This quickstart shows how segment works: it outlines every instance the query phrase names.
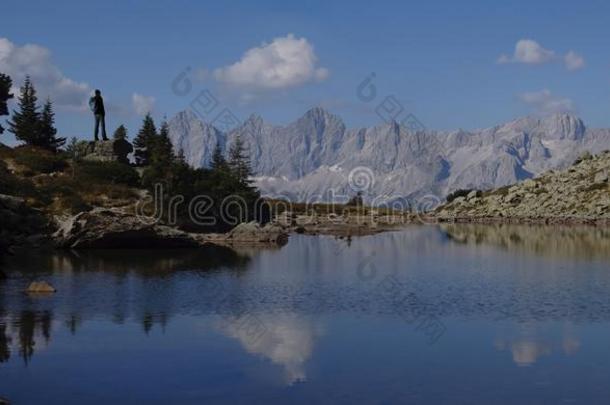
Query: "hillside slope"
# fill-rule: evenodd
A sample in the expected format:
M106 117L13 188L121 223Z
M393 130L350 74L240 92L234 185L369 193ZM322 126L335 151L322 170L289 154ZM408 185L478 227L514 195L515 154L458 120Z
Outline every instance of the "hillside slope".
M527 179L512 186L508 186L486 192L472 191L465 196L457 197L437 210L437 216L442 221L469 221L480 222L509 219L548 222L586 222L593 221L608 222L610 218L610 190L609 185L610 163L610 151L606 151L596 156L585 154L570 167L562 171L548 171L536 178Z

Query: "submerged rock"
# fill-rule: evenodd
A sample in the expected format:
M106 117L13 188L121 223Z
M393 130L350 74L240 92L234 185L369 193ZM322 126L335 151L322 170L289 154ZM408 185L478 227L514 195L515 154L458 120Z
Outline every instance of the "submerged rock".
M25 291L28 293L55 293L57 290L49 283L45 281L35 281L31 283L30 284Z

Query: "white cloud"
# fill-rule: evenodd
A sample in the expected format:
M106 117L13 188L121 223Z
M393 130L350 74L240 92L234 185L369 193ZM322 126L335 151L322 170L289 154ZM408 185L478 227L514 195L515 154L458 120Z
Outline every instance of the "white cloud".
M563 61L567 70L574 71L583 68L585 64L584 58L573 50L571 50L562 57L557 55L555 51L547 49L534 40L530 39L521 39L516 43L514 53L512 56L504 54L500 55L497 60L498 64L515 63L532 64L537 65L552 62Z
M65 76L59 68L52 62L51 53L48 49L34 44L28 44L21 46L16 45L6 38L0 38L0 72L7 73L13 80L14 90L18 95L18 88L23 82L26 75L30 75L34 85L39 94L39 98L51 97L56 106L67 109L83 111L87 111L87 101L92 88L86 83L76 81Z
M562 112L574 112L575 109L573 101L571 99L553 95L550 90L544 89L539 91L522 93L519 97L521 101L530 106L537 114L548 114Z
M239 61L231 65L216 69L213 76L219 81L236 87L267 90L280 89L297 86L313 80L321 81L328 77L329 71L325 68L317 66L318 59L311 44L304 38L295 38L292 33L286 36L276 38L270 43L264 43L245 52Z
M583 57L575 52L571 50L565 55L564 59L565 65L568 70L573 71L583 68L585 65L585 61Z
M512 63L537 64L541 64L552 61L555 57L555 52L544 48L536 41L529 39L521 39L516 43L514 53L512 57L505 55L500 56L497 61L499 63Z
M146 96L136 93L132 93L132 101L133 107L135 111L138 115L145 115L149 113L153 110L156 99L151 96Z

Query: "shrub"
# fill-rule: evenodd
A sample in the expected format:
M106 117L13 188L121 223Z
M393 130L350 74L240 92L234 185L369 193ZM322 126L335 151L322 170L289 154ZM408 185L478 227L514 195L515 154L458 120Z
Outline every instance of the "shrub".
M75 175L79 180L84 181L89 180L93 182L107 184L121 184L134 187L140 186L140 178L136 170L132 166L117 162L106 162L84 161L75 166Z
M40 148L28 146L15 148L15 162L20 165L25 167L34 174L45 174L62 171L68 166L65 158L63 155L54 153Z
M465 197L473 190L471 189L458 189L447 195L446 200L448 203L453 201L454 200L459 197Z

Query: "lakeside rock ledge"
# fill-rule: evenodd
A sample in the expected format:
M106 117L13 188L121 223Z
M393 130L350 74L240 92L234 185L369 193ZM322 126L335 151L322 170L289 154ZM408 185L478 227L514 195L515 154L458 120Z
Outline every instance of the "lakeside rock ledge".
M118 248L122 249L145 248L195 248L210 243L228 245L284 244L288 236L280 226L268 225L263 227L256 223L248 223L240 224L231 231L225 234L202 234L185 232L174 227L147 222L146 218L142 218L119 209L107 208L96 208L90 211L81 213L58 221L58 229L53 236L56 247L73 249L86 248Z

